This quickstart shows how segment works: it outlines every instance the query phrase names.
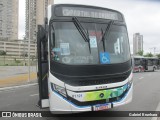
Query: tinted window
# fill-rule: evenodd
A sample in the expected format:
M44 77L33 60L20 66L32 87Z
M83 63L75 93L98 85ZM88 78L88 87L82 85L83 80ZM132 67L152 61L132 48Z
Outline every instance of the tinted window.
M51 60L66 64L78 65L89 64L100 64L101 62L101 57L102 57L103 57L103 53L107 53L104 55L108 55L108 59L110 59L111 60L107 63L109 64L116 63L121 63L126 61L130 59L130 55L129 48L127 32L125 27L124 26L120 26L112 25L109 34L105 36L105 40L104 43L105 47L105 51L104 52L103 42L101 41L103 33L102 31L104 31L107 26L107 24L86 23L81 23L85 29L89 34L90 39L90 43L86 42L83 38L80 33L72 22L55 22L52 24L51 41ZM102 56L101 56L101 52L102 54Z

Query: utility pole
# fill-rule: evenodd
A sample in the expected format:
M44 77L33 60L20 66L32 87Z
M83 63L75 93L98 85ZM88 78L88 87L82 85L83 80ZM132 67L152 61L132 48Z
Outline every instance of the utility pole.
M153 49L153 55L155 55L156 51L156 47L153 47L149 49Z
M29 30L28 44L28 82L30 82L30 37L31 39L30 34L30 26L31 28L30 23L30 17L31 11L30 6L31 8L30 4L30 0L28 0L28 15L29 23L28 21L29 27L28 31Z
M154 53L155 56L156 48L157 47L153 47Z

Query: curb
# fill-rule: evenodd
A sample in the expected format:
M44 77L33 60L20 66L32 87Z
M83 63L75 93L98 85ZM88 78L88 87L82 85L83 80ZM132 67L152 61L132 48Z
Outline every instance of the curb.
M7 87L0 88L0 91L4 91L7 90L20 88L33 86L38 85L38 83L31 83L33 84L20 85L19 86Z

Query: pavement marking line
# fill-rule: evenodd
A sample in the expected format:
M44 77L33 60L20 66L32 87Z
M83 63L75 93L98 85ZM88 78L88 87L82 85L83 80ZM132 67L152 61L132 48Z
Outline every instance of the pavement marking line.
M160 101L159 103L155 111L160 111ZM160 118L160 117L151 117L153 118L150 120L158 120L158 118Z
M0 93L5 92L3 91L8 92L15 92L15 90L13 89L8 89L6 90L0 90Z
M143 79L145 77L141 77L138 79Z
M29 96L31 96L31 97L39 95L40 94L33 94Z
M8 90L13 89L21 88L33 86L38 85L38 83L34 83L30 84L22 85L18 86L8 87L0 88L0 91Z

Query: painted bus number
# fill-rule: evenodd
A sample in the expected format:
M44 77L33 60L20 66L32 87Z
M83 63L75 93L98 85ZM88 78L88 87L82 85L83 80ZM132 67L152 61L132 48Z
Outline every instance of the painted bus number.
M71 96L73 97L71 98L81 98L82 96L82 94L76 94Z

